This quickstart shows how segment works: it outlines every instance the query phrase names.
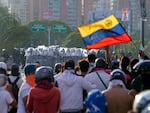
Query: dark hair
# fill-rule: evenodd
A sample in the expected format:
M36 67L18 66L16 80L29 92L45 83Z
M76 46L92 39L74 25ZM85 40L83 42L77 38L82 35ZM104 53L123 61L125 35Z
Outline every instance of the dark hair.
M36 66L34 64L30 64L26 66L25 65L24 71L25 75L28 74L34 74L36 69Z
M7 71L5 69L1 68L0 69L0 74L4 74L7 75Z
M130 61L128 57L125 56L121 57L121 59L120 64L121 68L127 68L129 65Z
M133 61L132 59L130 63L131 71L133 70L133 66L140 61L138 60L140 59L133 59Z
M54 67L54 70L56 74L62 71L62 64L60 63L56 63Z
M18 76L20 74L19 71L19 66L17 64L13 64L11 67L11 75L14 76Z
M79 65L81 72L87 72L89 68L89 62L88 61L83 59L84 60L80 60L79 63Z
M91 53L91 54L88 55L88 61L91 62L95 62L96 58L96 55Z
M73 60L69 60L65 62L65 67L64 65L65 69L74 69L75 65L74 61Z

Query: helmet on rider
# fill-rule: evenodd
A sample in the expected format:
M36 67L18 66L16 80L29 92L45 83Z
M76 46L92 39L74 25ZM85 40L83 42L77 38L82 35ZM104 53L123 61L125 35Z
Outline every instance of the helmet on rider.
M149 97L150 93L150 90L146 90L144 91L143 91L136 95L133 103L133 112L138 113L150 113L150 95Z
M105 60L102 58L98 58L95 60L96 68L106 68L107 66Z
M150 60L145 60L138 62L133 68L133 72L136 74L143 74L147 72L149 72L150 74Z
M54 78L53 77L53 71L51 67L46 66L42 66L38 68L37 67L35 74L35 79L36 83L37 83L43 80L48 80L49 82L53 82Z
M141 77L142 82L143 86L143 89L150 89L150 83L149 85L150 81L150 75L149 77L150 73L150 60L144 60L136 64L133 68L133 70L134 74L142 76Z
M106 106L107 104L106 99L103 93L101 93L98 89L94 89L92 90L88 93L88 95L86 99L85 98L84 105L86 109L87 107L87 109L86 113L105 113Z

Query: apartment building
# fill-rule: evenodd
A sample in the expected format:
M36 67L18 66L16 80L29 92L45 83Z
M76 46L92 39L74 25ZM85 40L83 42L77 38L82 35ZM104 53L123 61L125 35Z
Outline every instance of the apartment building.
M82 17L82 0L22 0L18 2L18 0L10 0L9 3L9 8L11 13L16 13L19 17L20 18L22 23L25 24L35 20L40 20L44 19L53 20L59 20L64 22L70 25L70 27L74 27L73 28L78 26L81 25Z

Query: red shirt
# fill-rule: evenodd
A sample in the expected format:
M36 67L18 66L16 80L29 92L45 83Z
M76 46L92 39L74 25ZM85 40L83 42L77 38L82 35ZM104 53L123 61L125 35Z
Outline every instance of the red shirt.
M27 104L27 108L29 112L30 113L34 112L35 113L57 113L59 109L60 101L60 93L58 88L54 87L53 87L50 89L44 89L37 87L33 87L35 88L31 89L28 100Z

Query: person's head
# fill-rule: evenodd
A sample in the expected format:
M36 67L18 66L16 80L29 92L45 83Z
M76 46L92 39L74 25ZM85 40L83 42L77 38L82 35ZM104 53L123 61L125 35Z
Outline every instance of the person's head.
M7 66L5 62L0 62L0 74L5 74L6 76L7 72Z
M80 60L78 64L81 72L86 72L84 73L88 72L89 66L89 62L88 61L83 59L84 60Z
M26 76L28 75L32 75L33 74L34 75L35 74L36 66L33 64L29 64L25 66L24 71L24 72Z
M133 68L135 64L139 62L139 59L132 59L130 63L131 73L133 70Z
M110 74L110 82L115 81L115 84L113 85L119 85L123 87L125 87L127 82L126 78L125 77L125 73L120 69L114 69Z
M106 99L103 93L99 92L101 91L97 89L92 89L94 90L89 91L87 96L84 102L84 107L88 109L86 110L90 111L87 113L105 113L106 109L107 103Z
M60 63L56 63L54 67L54 71L56 74L62 71L62 64Z
M133 103L133 112L136 113L150 113L150 90L147 90L143 91L136 95Z
M112 69L118 69L119 67L119 62L117 60L113 60L112 63Z
M96 68L106 68L107 66L105 60L102 58L98 58L95 60Z
M41 65L39 61L36 61L35 64L36 68L40 67Z
M18 76L20 74L19 71L19 66L17 64L13 64L11 67L11 75L14 76Z
M25 66L24 70L25 76L24 76L26 81L29 85L33 87L34 85L35 87L35 74L36 66L33 64L29 64Z
M125 69L127 69L128 65L129 67L130 59L128 57L124 56L122 56L120 62L120 68Z
M53 71L51 67L44 66L40 66L42 67L37 68L35 74L35 82L37 83L41 81L46 80L50 82L53 82L54 80L53 75Z
M149 89L150 87L150 60L145 60L138 62L133 68L133 73L138 76L139 74L141 76L143 85L143 89Z
M2 87L6 85L7 81L7 76L4 74L0 74L0 87Z
M148 60L149 58L144 52L144 50L139 50L138 56L140 60Z
M75 67L75 62L73 60L69 60L65 62L64 68L67 69L74 69Z
M96 59L96 55L92 53L91 53L89 54L88 55L88 59L89 63L92 62L94 63Z

